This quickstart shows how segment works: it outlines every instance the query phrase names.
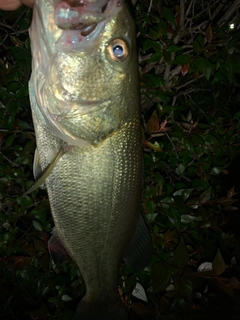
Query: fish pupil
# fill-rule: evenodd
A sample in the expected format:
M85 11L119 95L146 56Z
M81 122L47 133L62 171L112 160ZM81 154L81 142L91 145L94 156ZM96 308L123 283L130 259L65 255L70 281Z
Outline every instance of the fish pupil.
M116 57L121 57L123 55L124 51L123 47L120 45L115 45L113 48L113 52Z

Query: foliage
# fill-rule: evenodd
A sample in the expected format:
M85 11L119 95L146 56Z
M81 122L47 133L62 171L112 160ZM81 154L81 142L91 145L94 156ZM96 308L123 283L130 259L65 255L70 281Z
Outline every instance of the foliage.
M233 234L228 221L236 209L234 185L224 185L224 176L228 173L227 168L238 154L239 140L239 83L240 59L239 32L240 14L236 15L237 1L224 2L214 1L203 1L199 2L182 0L177 3L173 1L139 1L137 8L138 41L140 50L140 63L142 104L145 122L144 131L145 187L142 206L152 230L155 255L151 268L152 287L150 289L160 301L159 313L192 307L201 309L212 293L210 286L206 292L206 285L216 285L228 295L233 296L233 289L240 287L235 275L240 279L231 261L239 261L239 238ZM200 272L203 261L213 261L211 270ZM230 285L236 280L237 286Z
M234 290L239 290L239 272L240 244L237 224L239 219L234 184L228 183L229 166L239 154L240 128L239 122L240 114L238 107L240 99L239 88L240 55L239 30L240 17L237 7L238 1L172 1L156 0L150 1L138 0L135 11L139 52L140 79L143 116L143 140L145 165L142 209L148 223L153 238L154 254L150 267L136 275L126 266L122 265L119 281L120 291L126 304L131 308L132 316L137 315L152 319L166 313L193 313L197 309L202 310L213 298L234 297ZM69 319L84 291L84 284L77 268L73 262L65 263L61 266L55 266L50 259L46 243L53 226L47 196L45 190L39 190L28 196L21 196L33 183L32 166L35 141L28 98L28 81L30 74L30 52L27 31L31 16L31 10L23 8L15 12L1 13L0 90L0 227L0 268L1 280L0 317L6 319L16 319L18 314L24 319ZM149 303L144 303L130 296L138 281L142 284L147 294ZM234 24L234 29L229 28Z

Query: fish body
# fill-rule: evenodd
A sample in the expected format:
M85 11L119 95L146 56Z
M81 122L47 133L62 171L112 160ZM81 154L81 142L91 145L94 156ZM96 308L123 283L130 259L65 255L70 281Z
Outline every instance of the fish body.
M151 255L149 246L150 240L146 227L140 214L140 205L142 182L142 156L139 101L138 68L136 53L134 22L124 1L84 1L84 5L71 7L69 3L51 0L36 0L30 34L33 60L31 77L29 87L31 105L37 144L37 162L40 168L34 172L46 170L63 146L67 149L57 162L47 178L46 183L51 210L55 225L55 233L49 249L54 251L54 244L59 240L63 247L77 264L83 276L86 286L86 294L80 303L74 319L120 319L127 319L127 313L119 297L117 286L120 260L126 256L126 261L139 268L141 255L146 255L142 267L148 263Z

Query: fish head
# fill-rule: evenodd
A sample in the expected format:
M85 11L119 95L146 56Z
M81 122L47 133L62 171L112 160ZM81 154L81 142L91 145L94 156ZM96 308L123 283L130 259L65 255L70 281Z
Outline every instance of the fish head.
M130 114L136 112L135 106L139 106L138 93L138 70L136 51L134 22L127 6L123 0L103 0L97 1L83 0L63 2L58 0L44 1L37 0L34 20L31 27L30 34L35 57L33 68L33 81L39 107L46 121L53 131L62 139L74 145L80 145L79 139L84 139L91 143L96 143L115 130L119 129ZM81 129L94 118L93 125L88 131ZM128 107L133 104L133 108Z

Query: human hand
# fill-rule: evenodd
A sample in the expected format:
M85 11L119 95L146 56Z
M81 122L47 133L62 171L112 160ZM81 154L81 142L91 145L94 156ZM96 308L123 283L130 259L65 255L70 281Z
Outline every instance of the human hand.
M0 9L3 10L8 10L6 11L14 10L18 8L23 4L25 4L27 6L32 7L33 5L34 0L0 0Z

